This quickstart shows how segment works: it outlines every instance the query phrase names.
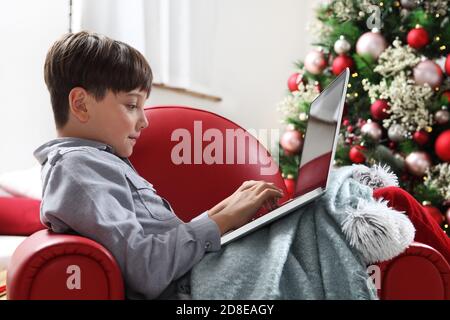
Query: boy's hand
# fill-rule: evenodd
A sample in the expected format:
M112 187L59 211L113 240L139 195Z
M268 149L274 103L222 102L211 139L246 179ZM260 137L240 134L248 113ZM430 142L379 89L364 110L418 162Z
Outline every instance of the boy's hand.
M236 229L250 221L253 215L257 212L259 208L265 204L272 204L279 198L283 197L283 191L272 183L251 180L245 182L230 196L208 211L210 216L218 225L222 234L232 229Z

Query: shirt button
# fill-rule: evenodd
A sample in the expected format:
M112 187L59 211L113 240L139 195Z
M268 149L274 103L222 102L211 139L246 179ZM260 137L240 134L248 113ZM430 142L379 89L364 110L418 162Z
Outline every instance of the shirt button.
M211 242L210 241L206 241L205 245L205 249L209 249L211 246Z

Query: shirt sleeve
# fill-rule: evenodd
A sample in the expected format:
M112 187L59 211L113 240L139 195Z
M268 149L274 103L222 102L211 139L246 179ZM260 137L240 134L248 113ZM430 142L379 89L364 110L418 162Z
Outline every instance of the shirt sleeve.
M167 232L160 234L151 234L145 233L134 212L133 198L125 177L119 166L103 162L95 157L89 157L78 152L70 157L63 158L55 164L49 173L48 183L45 187L41 207L41 220L56 232L66 232L72 230L101 244L109 250L118 262L128 288L150 299L157 298L172 281L177 279L190 270L204 255L208 251L220 250L220 232L216 223L204 215L188 223L182 223Z

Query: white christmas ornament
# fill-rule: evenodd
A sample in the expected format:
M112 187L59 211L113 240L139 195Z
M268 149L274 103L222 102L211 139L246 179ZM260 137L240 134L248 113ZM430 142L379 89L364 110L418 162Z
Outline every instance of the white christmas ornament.
M334 47L334 51L338 54L343 54L348 52L351 48L351 44L346 40L344 36L340 36L340 38L335 42Z

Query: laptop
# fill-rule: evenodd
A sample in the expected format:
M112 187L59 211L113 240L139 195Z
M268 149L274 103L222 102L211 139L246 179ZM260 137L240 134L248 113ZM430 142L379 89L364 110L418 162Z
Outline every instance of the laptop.
M334 159L349 78L350 71L347 67L343 72L332 81L311 103L309 115L300 162L296 187L293 198L283 203L278 207L258 218L251 221L237 229L229 231L221 237L221 245L225 245L277 220L317 199L324 194L329 183L328 178L331 171L332 163Z

